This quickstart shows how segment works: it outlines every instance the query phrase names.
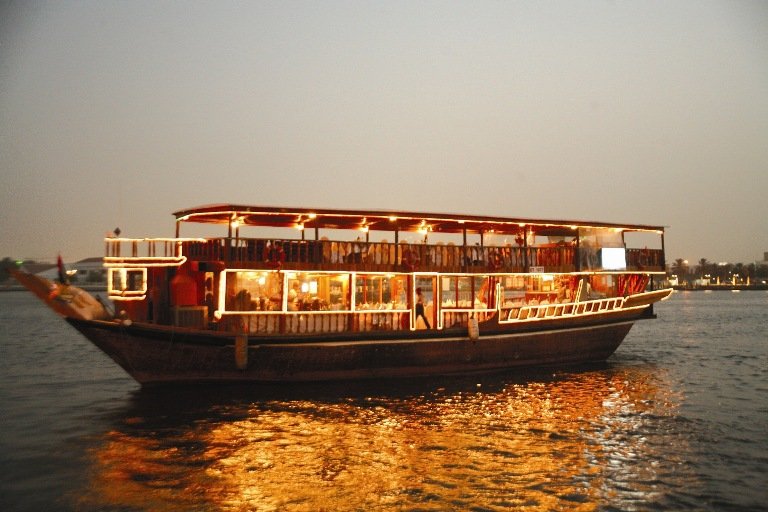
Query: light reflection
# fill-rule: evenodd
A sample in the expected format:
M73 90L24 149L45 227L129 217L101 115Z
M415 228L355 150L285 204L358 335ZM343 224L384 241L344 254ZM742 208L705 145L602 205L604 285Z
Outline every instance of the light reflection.
M679 399L655 369L637 367L548 375L520 381L501 376L459 380L442 386L427 381L398 390L399 382L358 389L338 386L293 396L282 394L257 401L246 390L218 389L201 398L198 393L138 394L134 410L119 418L93 455L92 481L78 504L84 508L257 510L319 510L341 504L352 509L420 508L438 510L464 508L548 510L596 510L607 502L619 509L646 507L656 499L653 482L658 482L670 456L670 445L681 445L681 439L658 424L674 415Z

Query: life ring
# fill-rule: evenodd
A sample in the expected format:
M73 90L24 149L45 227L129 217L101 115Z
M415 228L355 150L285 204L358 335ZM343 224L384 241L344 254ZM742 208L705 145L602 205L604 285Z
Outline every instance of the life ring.
M263 257L264 261L272 267L279 269L282 265L285 260L285 254L281 245L273 245L265 247Z
M403 264L411 271L413 271L419 266L420 260L418 253L410 249L405 248L402 257Z

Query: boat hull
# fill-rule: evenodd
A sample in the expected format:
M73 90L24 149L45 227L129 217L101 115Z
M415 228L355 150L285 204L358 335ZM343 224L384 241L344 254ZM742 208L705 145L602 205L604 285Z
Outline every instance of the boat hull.
M411 332L387 339L343 339L332 341L249 339L247 347L247 362L238 366L236 359L236 337L212 332L156 329L149 325L126 325L114 322L67 319L70 323L142 385L182 382L295 382L432 376L493 371L517 367L552 366L604 361L616 350L631 328L635 319L619 317L607 322L588 325L542 325L535 331L491 332L473 340L466 335L444 334L439 337L411 337Z

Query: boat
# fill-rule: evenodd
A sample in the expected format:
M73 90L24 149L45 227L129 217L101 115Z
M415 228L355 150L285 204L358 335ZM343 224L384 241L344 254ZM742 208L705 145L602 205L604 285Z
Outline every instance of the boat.
M98 299L62 279L50 280L18 270L15 277L143 386L180 382L302 382L357 379L408 378L606 361L617 349L636 320L656 317L652 305L670 296L672 288L655 288L665 275L664 228L660 226L397 211L275 207L216 204L175 211L175 236L164 238L106 238L103 262L108 278L108 301Z

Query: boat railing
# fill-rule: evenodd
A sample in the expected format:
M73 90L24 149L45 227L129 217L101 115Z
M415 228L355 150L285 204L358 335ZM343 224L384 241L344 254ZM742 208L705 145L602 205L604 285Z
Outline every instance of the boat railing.
M105 266L128 265L143 265L147 266L158 265L181 265L187 258L183 252L184 244L196 244L206 242L201 238L144 238L140 239L111 237L105 239L105 253L104 262Z
M576 270L576 251L571 245L521 247L508 245L496 246L408 243L320 240L216 238L204 240L189 240L183 242L183 254L193 261L223 261L233 266L250 267L345 270L393 272L398 271L478 272L501 273L525 272L531 267L540 267L549 272L567 272Z
M547 303L529 304L523 303L501 307L500 324L529 320L581 315L598 313L622 308L626 299L622 297L611 297L575 302Z
M465 328L469 326L470 317L474 316L480 322L486 321L493 317L497 313L496 310L482 309L484 310L465 310L443 309L439 312L442 316L442 328L444 329L460 327Z
M394 331L408 328L411 314L409 310L365 310L361 311L313 311L265 312L251 313L233 312L225 316L225 323L231 323L232 329L239 330L243 328L250 334L317 334L347 332Z
M402 310L313 311L230 311L224 314L222 327L226 330L244 331L252 335L277 334L319 334L345 332L394 331L409 329L412 311L406 309ZM490 320L499 313L499 324L541 320L570 316L583 316L621 309L627 300L623 297L609 297L583 301L554 303L522 303L501 307L499 311L487 308L461 309L446 308L440 310L442 329L459 328L467 328L473 315L480 323Z
M659 269L663 270L665 268L665 264L663 251L645 248L643 249L626 249L627 267L641 270L646 269Z
M317 311L233 312L225 313L222 328L239 331L244 328L249 334L318 334L344 332L396 331L409 329L410 324L411 310L361 310L357 311ZM487 310L441 310L443 329L462 327L467 328L470 319L473 315L481 322L491 319L498 312Z
M546 272L571 272L577 270L577 252L573 246L567 245L522 247L518 246L462 246L450 244L422 244L381 242L283 239L201 238L106 238L105 264L138 263L179 265L188 259L195 261L220 261L245 268L258 267L396 272L401 271L472 272L504 273L525 272L534 266ZM652 249L626 249L627 269L659 271L664 269L663 251ZM590 270L600 270L589 265Z

